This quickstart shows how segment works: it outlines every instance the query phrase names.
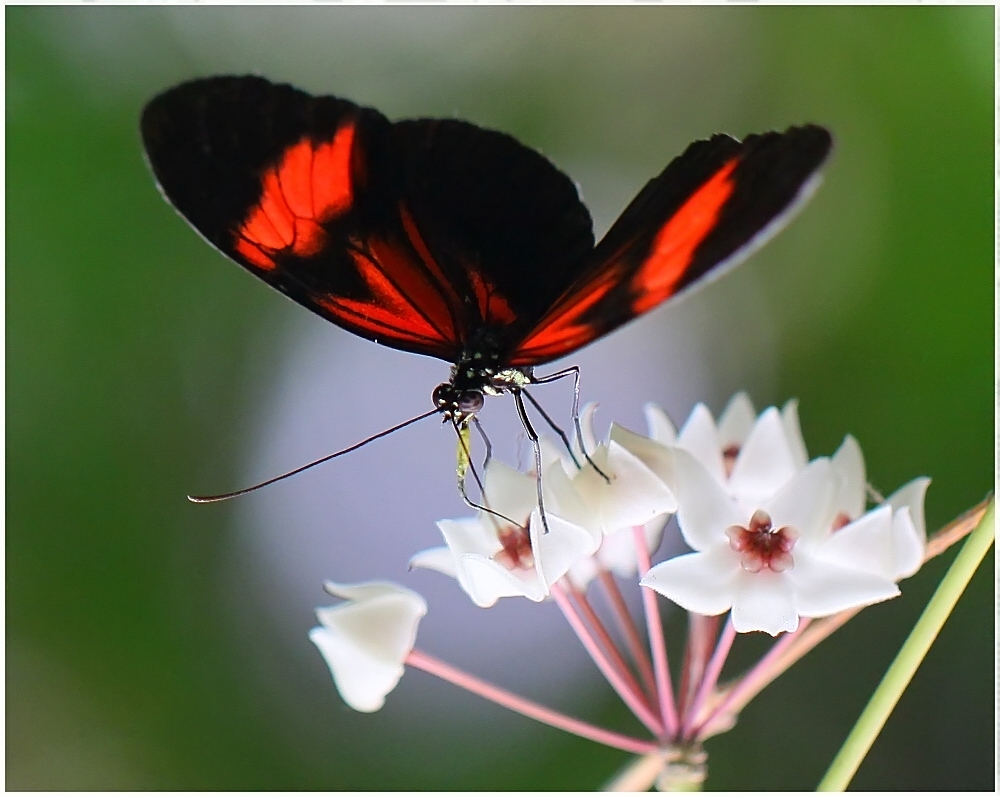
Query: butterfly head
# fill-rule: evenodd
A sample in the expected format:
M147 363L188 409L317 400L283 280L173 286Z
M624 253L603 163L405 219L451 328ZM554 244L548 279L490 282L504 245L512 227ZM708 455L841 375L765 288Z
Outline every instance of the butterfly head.
M482 391L477 389L464 389L457 387L450 381L437 386L432 395L432 400L434 404L446 419L451 419L460 425L476 414L484 405L484 395Z

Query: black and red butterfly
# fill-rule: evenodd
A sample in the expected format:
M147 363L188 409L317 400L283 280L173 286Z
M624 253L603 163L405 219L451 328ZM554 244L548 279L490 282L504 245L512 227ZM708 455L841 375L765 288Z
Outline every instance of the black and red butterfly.
M522 389L539 381L532 369L572 353L748 255L811 190L832 143L829 131L812 124L738 139L722 134L694 143L643 188L596 246L590 216L573 182L542 155L505 134L453 119L389 120L379 112L336 97L310 95L291 86L246 76L197 79L160 93L144 108L140 127L148 161L165 197L197 231L227 256L303 306L355 334L393 348L439 358L452 364L451 378L433 391L434 410L464 429L483 404L484 396L512 392L523 421Z

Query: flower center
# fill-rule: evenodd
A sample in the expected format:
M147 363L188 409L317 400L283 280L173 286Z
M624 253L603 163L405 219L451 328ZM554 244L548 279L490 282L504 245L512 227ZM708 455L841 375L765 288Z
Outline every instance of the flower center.
M731 547L741 555L741 566L749 572L756 573L766 569L779 573L794 567L794 562L790 553L800 535L796 530L789 526L773 529L771 518L765 511L758 509L751 518L747 527L736 525L729 527L726 531Z
M528 529L508 526L498 531L498 539L503 549L495 554L494 560L511 570L516 569L532 569L534 565L534 559Z
M724 447L722 452L723 458L724 471L727 479L731 476L737 458L741 450L738 444L733 443Z
M832 525L832 531L835 532L847 526L852 522L850 516L843 512L839 512L835 518Z

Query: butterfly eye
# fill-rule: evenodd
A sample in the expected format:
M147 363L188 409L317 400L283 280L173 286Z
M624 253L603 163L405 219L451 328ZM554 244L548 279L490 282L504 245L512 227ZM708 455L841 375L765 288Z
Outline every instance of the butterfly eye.
M465 415L471 415L476 413L481 410L484 404L484 397L482 393L478 391L467 391L458 398L457 405L459 411Z
M448 383L442 383L435 388L432 394L432 401L435 407L442 408L449 406L454 403L454 388Z

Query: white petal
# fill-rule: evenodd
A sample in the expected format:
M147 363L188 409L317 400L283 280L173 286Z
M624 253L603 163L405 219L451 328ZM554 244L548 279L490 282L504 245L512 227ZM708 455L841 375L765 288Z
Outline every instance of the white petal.
M808 547L825 540L829 533L832 516L830 510L834 486L829 460L819 457L802 470L775 495L763 503L762 508L769 513L775 527L792 526L801 536L796 546Z
M591 537L590 553L594 552L602 542L604 535L597 511L586 503L579 493L571 478L563 468L556 465L545 471L543 478L544 499L547 515L555 515L587 530ZM587 467L596 479L601 479L588 464ZM575 476L579 473L574 466L573 475Z
M469 553L474 553L489 557L499 551L502 547L497 537L496 532L489 519L467 518L452 520L445 519L437 522L438 527L442 534L447 545L457 557Z
M677 445L693 454L707 469L709 473L721 483L725 483L725 472L721 444L716 426L711 414L704 404L699 403L693 409L678 436Z
M823 617L854 607L868 605L898 596L899 590L890 578L849 568L804 555L795 559L795 566L784 573L795 588L795 607L800 615L808 617Z
M638 564L633 529L623 529L606 536L594 557L606 568L623 578L635 577L638 570ZM659 547L663 529L669 518L666 514L644 525L644 535L648 551L653 552Z
M345 584L326 580L323 585L324 590L332 596L359 603L378 599L388 595L393 595L398 593L414 595L419 598L418 594L391 582L374 581L351 584Z
M412 556L408 564L409 568L418 567L436 571L457 579L457 565L455 555L449 547L442 546L424 550Z
M495 459L491 459L486 471L484 487L490 508L506 516L519 523L526 521L537 502L537 490L535 477L520 472ZM484 526L492 527L492 521L481 512L481 517Z
M580 469L573 467L567 474L574 492L585 508L594 518L586 523L580 525L599 524L600 506L604 490L608 487L607 481L595 468L599 468L602 473L612 476L613 472L607 462L607 446L601 445L594 450L590 452L592 464L588 462ZM562 483L557 476L553 481L553 489L565 491ZM566 493L563 497L569 506L573 505ZM579 518L573 517L573 522L579 522Z
M471 597L475 587L471 582L468 567L463 563L466 557L474 556L487 560L502 549L496 531L488 520L473 519L439 520L437 524L452 555L454 574L448 573L443 568L434 568L458 579L460 587ZM424 566L422 562L411 562L419 566ZM434 563L441 564L440 559L434 559Z
M585 557L576 561L569 570L567 576L574 585L579 589L585 591L590 583L597 575L599 571L597 560L593 557Z
M668 415L658 406L652 403L648 403L643 406L650 438L664 445L673 445L676 441L677 435L675 427Z
M389 582L371 582L349 585L326 581L324 587L330 594L347 599L347 602L331 607L320 607L315 611L322 624L329 629L337 628L356 645L365 648L373 656L387 661L402 660L412 646L417 623L427 610L426 602L418 593Z
M678 502L677 519L684 539L695 551L704 551L722 543L728 546L728 539L725 532L732 525L745 524L749 518L741 513L724 489L721 483L712 476L698 460L684 449L676 448L670 450L673 458L674 481L670 486Z
M866 477L864 459L859 444L853 436L847 435L839 448L831 459L831 465L837 485L832 509L834 513L843 513L852 520L861 516L865 509Z
M802 434L798 416L798 399L790 399L783 407L781 413L782 423L791 452L797 468L804 468L808 461L808 454Z
M911 508L907 506L895 512L892 519L893 565L892 579L898 580L911 576L919 570L923 563L926 550L926 540L925 535L918 531L911 517Z
M309 639L316 645L330 669L337 689L346 703L353 709L363 712L375 712L384 705L385 697L396 686L404 671L403 664L388 664L371 658L345 644L339 636L321 627L315 627L309 631Z
M924 513L924 503L925 493L932 479L925 477L919 477L909 482L890 495L887 501L894 509L898 510L904 507L909 507L911 520L915 530L922 540L926 540L926 533Z
M774 407L768 409L758 418L739 453L729 479L729 490L744 505L760 504L773 495L792 479L799 470L785 433L780 414Z
M736 581L740 571L739 557L726 545L717 545L708 551L680 555L654 566L641 581L641 585L651 588L688 611L710 616L721 614L733 605Z
M315 610L322 626L311 630L310 639L316 644L327 663L339 692L347 704L359 711L376 711L383 705L385 696L393 689L403 673L403 661L413 646L419 621L427 612L426 602L415 592L389 583L377 582L355 585L344 585L327 582L326 589L333 594L349 598L348 602L332 607L321 607Z
M670 455L668 446L654 440L638 434L614 422L610 428L609 441L618 444L635 456L667 485L673 477L672 472L672 459Z
M718 434L722 448L732 445L742 447L754 424L756 413L751 401L746 392L741 391L732 397L718 420Z
M542 436L539 440L543 472L547 470L554 463L560 463L569 458L565 455L565 450L561 442L557 442L548 437Z
M598 402L589 402L582 409L579 416L580 424L580 428L583 434L583 442L586 447L587 452L591 454L597 449L598 445L596 436L594 432L593 420L598 406ZM579 437L574 432L573 443L574 452L578 458L584 458Z
M830 534L813 549L813 555L827 563L891 579L896 569L892 533L892 508L886 505L869 512L843 528Z
M606 534L623 528L643 525L656 517L676 510L678 504L673 494L663 482L635 456L616 442L610 442L607 447L607 462L610 470L611 484L602 481L600 506L601 521Z
M546 596L550 586L564 576L576 562L589 556L592 550L592 537L586 530L549 513L546 516L549 532L544 534L539 512L536 510L532 515L530 527L532 549L535 553L536 571Z
M493 560L474 554L468 554L459 558L459 583L476 605L486 608L495 604L499 598L522 596L537 602L543 600L546 595L546 590L539 580L535 571L512 571Z
M783 631L794 631L798 628L799 617L796 611L792 583L786 578L787 573L775 573L767 569L756 573L740 570L736 579L732 613L732 619L735 630L740 633L760 631L776 636Z

